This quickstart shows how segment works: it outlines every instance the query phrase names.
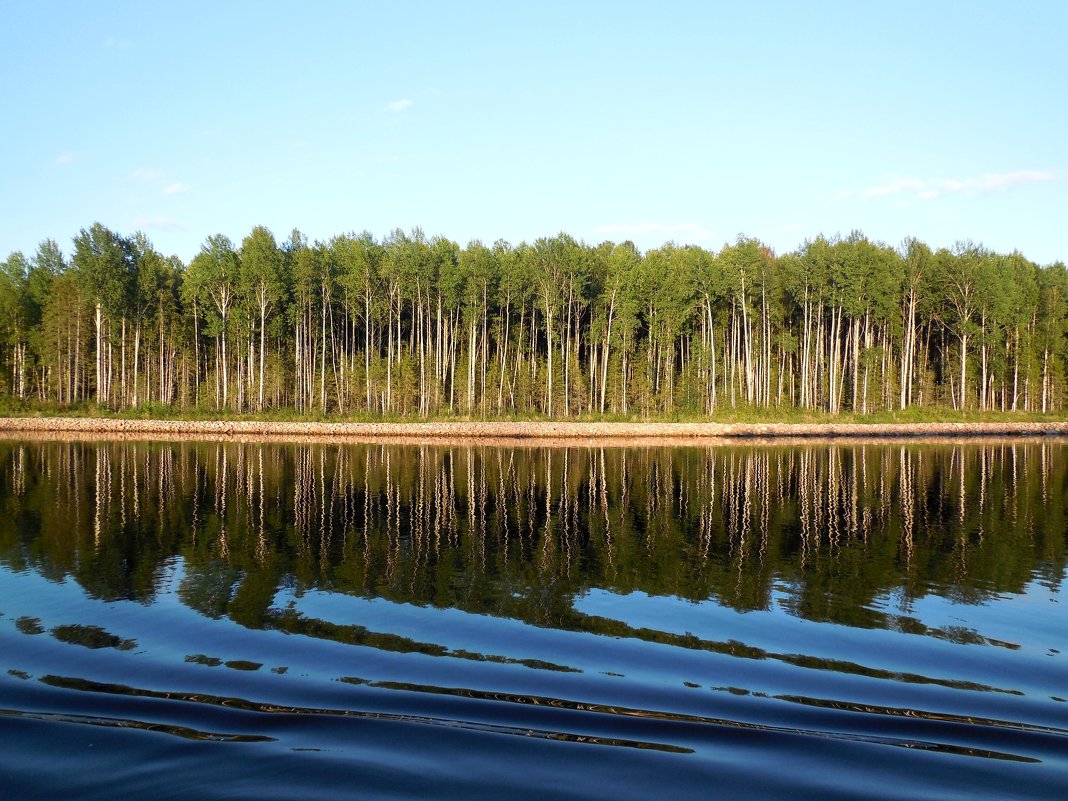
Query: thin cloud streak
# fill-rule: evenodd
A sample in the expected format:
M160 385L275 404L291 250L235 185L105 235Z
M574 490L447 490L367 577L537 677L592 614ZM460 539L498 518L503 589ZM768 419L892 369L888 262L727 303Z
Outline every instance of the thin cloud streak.
M1039 170L1019 170L1003 173L987 173L980 176L961 179L924 180L911 177L895 178L885 183L860 190L844 190L837 195L838 200L855 196L867 199L875 199L904 196L922 200L930 200L947 195L972 193L982 194L1005 191L1024 185L1055 180L1061 177L1055 172Z
M138 168L129 175L129 180L142 181L152 181L161 178L164 174L162 170L147 168Z
M73 154L66 152L59 155L55 158L54 163L57 166L65 166L71 164L74 160Z
M397 113L402 112L413 105L413 101L407 97L402 99L395 100L387 103L387 108L391 111Z
M177 182L167 186L162 189L162 194L167 195L173 195L185 192L189 190L189 186L183 182Z

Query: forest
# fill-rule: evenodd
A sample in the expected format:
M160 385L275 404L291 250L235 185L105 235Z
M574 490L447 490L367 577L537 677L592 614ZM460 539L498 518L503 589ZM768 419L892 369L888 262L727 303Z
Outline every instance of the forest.
M718 251L670 243L643 253L630 242L589 245L564 234L519 244L470 242L465 248L445 238L396 230L380 241L367 232L311 242L297 230L281 242L266 227L255 227L238 245L222 234L209 236L190 263L160 254L142 232L124 236L97 222L75 236L69 257L54 240L45 240L31 257L15 251L0 266L0 394L8 408L81 408L99 412L148 409L161 414L198 410L243 414L279 410L308 416L409 418L448 417L648 418L713 416L727 410L799 409L862 414L918 408L990 411L1056 412L1068 404L1068 272L1062 262L1040 267L1017 252L1002 255L968 241L936 250L911 237L894 248L859 234L811 240L781 256L756 239L741 236Z

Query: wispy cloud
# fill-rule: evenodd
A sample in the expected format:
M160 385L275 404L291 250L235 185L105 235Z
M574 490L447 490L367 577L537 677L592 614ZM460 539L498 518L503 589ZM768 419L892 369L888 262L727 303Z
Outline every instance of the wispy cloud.
M119 39L111 37L105 40L105 47L113 49L129 49L133 47L133 42L128 39Z
M164 174L162 170L147 168L138 168L129 175L129 180L142 181L152 181L161 178Z
M170 184L162 189L162 194L167 195L173 195L183 193L189 190L189 186L183 182L178 182Z
M134 220L135 227L167 231L183 231L187 229L183 222L175 218L169 217L141 217Z
M607 224L595 227L594 231L599 234L634 236L641 236L654 234L670 238L677 236L686 238L692 241L699 241L708 240L714 238L714 232L709 229L694 223L681 223L667 224L651 222L637 222L639 223Z
M402 99L394 100L387 103L387 107L390 111L398 113L405 110L413 105L413 101L407 97Z
M972 193L981 194L1004 191L1027 184L1056 180L1061 177L1057 173L1039 170L1020 170L1004 173L987 173L980 176L960 179L952 178L929 180L907 177L894 178L882 184L858 190L844 190L838 194L838 198L858 197L869 199L896 197L908 197L920 200L930 200L947 195Z
M56 157L53 162L57 166L65 166L74 162L74 155L69 152L64 152Z

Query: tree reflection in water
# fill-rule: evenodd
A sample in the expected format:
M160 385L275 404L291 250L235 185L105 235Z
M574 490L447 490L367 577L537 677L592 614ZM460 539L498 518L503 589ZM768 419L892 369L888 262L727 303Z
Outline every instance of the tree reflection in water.
M239 442L25 441L0 443L0 559L11 569L31 568L52 579L72 577L94 598L150 601L177 556L184 566L180 598L207 616L228 617L249 627L305 628L311 624L272 606L279 588L324 590L501 616L562 628L604 631L608 623L575 611L574 599L593 588L715 601L739 610L767 609L774 603L803 618L866 627L901 628L920 624L909 617L909 604L931 592L972 604L997 593L1020 592L1034 577L1057 584L1064 574L1068 505L1068 446L1059 440L952 445L911 443L626 448L288 444ZM889 614L876 600L892 594L899 609ZM351 640L368 632L318 632Z

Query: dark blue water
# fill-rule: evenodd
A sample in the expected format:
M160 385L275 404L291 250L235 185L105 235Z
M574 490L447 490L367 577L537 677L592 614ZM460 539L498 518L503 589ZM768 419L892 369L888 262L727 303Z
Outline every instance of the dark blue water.
M1062 599L1068 540L1068 444L1056 440L1011 444L571 449L248 443L61 442L0 441L0 791L5 798L1028 798L1068 798L1068 619Z

